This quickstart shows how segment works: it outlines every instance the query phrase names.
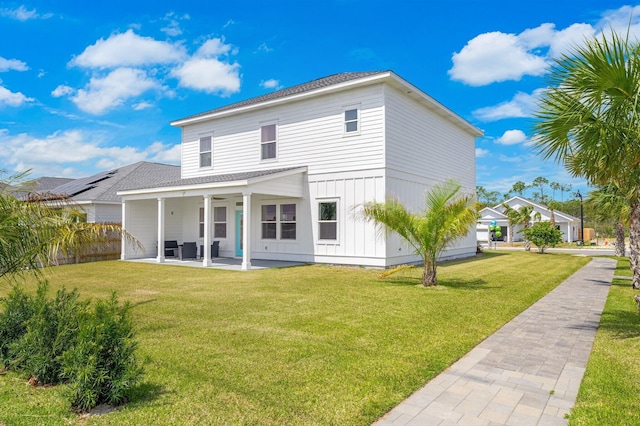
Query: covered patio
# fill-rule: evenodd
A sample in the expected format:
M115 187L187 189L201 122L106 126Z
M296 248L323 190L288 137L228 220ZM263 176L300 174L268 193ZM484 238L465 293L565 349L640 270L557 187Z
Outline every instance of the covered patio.
M199 268L206 268L237 271L242 271L242 259L236 258L213 258L206 267L201 260L183 260L168 258L160 264L164 265L179 266ZM274 260L256 260L254 259L251 264L251 269L256 270L278 268L286 268L306 265L306 263ZM141 258L126 260L132 262L157 264L157 258Z
M301 242L307 240L293 229L293 239L284 241L265 238L263 233L259 232L265 219L261 207L269 203L271 219L279 223L276 207L287 203L291 210L290 219L294 227L300 227L300 212L308 219L307 208L301 202L305 194L306 166L241 173L190 178L143 188L134 188L118 192L122 197L122 226L142 244L141 248L123 239L121 259L187 265L195 263L205 267L222 267L241 270L261 269L260 259L253 260L251 252L261 252L262 259L269 261L286 261L299 260L296 255L302 251ZM168 251L176 246L164 247L170 242L179 246L200 247L192 261L173 259L167 256ZM220 248L219 258L214 256L213 242Z

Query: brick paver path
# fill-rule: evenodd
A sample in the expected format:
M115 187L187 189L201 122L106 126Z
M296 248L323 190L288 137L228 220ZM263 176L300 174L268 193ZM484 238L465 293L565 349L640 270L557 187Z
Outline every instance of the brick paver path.
M374 426L397 425L424 425L428 426L461 425L567 425L565 415L569 413L575 402L610 286L616 263L614 259L594 258L589 264L575 273L547 295L511 321L434 379L380 419Z

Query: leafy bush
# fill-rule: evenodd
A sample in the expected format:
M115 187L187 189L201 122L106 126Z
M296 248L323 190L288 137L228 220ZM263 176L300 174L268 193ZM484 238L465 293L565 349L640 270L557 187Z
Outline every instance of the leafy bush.
M10 349L12 345L20 339L27 331L26 323L33 315L35 310L32 300L22 289L19 285L14 285L11 291L6 298L0 298L0 306L5 307L0 314L0 366L7 368L14 357L13 353Z
M131 321L129 304L119 305L115 293L107 300L98 300L92 310L87 302L80 301L77 289L70 292L60 289L52 300L47 298L48 282L38 284L36 297L29 297L17 284L6 298L0 299L0 306L5 305L0 314L0 360L5 367L25 374L33 382L41 384L55 384L67 382L69 386L69 398L72 408L77 411L87 411L102 403L117 405L127 402L134 387L141 377L142 371L136 360L135 353L137 346Z
M80 314L86 310L87 303L79 301L79 296L76 290L69 292L64 289L58 290L54 299L47 299L48 282L43 282L38 285L36 297L32 302L34 313L25 323L27 331L21 338L11 345L11 351L14 357L12 361L16 369L25 373L38 384L57 384L60 380L62 371L61 358L63 354L75 344L80 326Z
M101 403L116 405L126 402L134 385L138 382L142 372L136 361L135 352L137 345L129 312L130 307L128 303L120 306L114 292L109 300L98 300L93 311L86 316L82 322L76 345L64 354L63 360L64 368L64 377L70 380L71 406L78 411L86 411Z
M537 246L539 253L544 253L544 250L548 247L555 247L555 245L562 242L562 232L549 222L536 222L531 227L521 230L526 238Z

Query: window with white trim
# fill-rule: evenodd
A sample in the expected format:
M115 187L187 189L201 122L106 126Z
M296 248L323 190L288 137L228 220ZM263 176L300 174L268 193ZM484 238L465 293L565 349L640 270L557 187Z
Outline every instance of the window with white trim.
M261 160L274 159L277 157L277 128L276 124L270 124L261 127Z
M204 238L205 222L204 224L205 220L204 207L200 207L199 210L199 238Z
M262 239L276 239L277 225L277 207L274 203L270 205L263 205L261 211Z
M296 204L280 204L280 238L283 239L296 240Z
M200 168L211 167L212 165L212 136L203 136L205 137L200 137L199 142L200 164Z
M219 207L214 207L213 211L214 215L213 221L214 233L214 238L227 238L227 209L224 205Z
M359 108L350 108L344 110L344 134L354 134L358 133L360 129L359 124Z
M337 201L324 201L318 203L319 211L318 209L319 240L337 240Z

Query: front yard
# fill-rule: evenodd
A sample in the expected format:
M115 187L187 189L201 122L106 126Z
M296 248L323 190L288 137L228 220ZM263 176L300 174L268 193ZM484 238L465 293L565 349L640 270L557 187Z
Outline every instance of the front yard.
M588 258L555 254L541 255L519 252L491 252L472 260L447 263L438 269L440 285L432 289L419 286L421 270L417 269L382 280L378 278L380 271L355 268L313 266L245 272L234 272L115 261L56 267L47 273L53 291L63 285L70 289L76 287L84 297L106 297L115 289L121 301L130 300L146 373L136 399L112 414L81 420L69 411L62 396L65 387L34 388L12 372L0 376L0 425L125 424L153 424L368 425L588 262ZM0 296L8 293L9 285L1 283Z

